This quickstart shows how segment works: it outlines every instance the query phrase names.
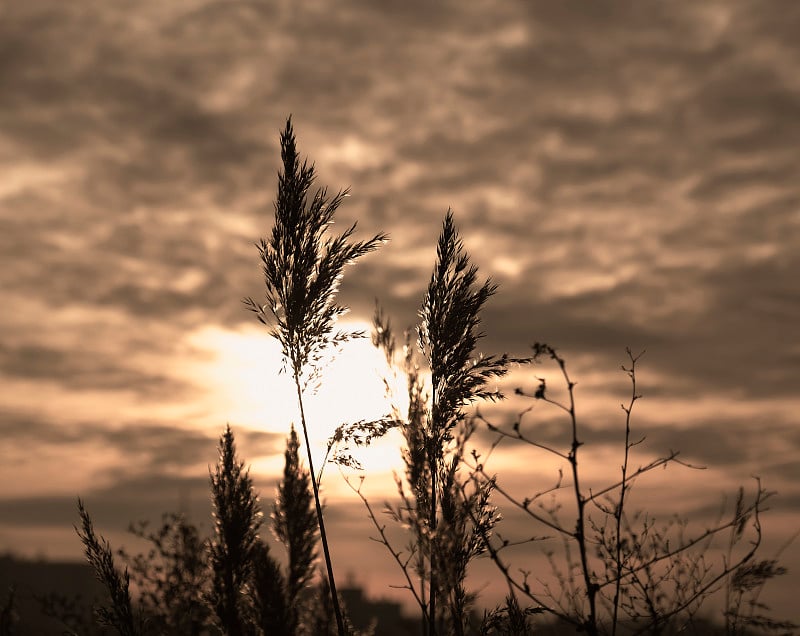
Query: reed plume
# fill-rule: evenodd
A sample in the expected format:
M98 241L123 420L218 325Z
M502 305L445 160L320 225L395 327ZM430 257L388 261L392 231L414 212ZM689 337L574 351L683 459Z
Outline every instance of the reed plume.
M261 239L258 245L266 287L266 303L261 304L248 297L244 301L281 345L284 364L288 363L294 379L316 508L318 524L339 636L344 636L345 627L338 598L311 451L302 395L311 380L317 376L326 349L339 346L354 335L339 331L334 333L335 321L346 311L345 307L334 302L345 267L375 249L388 238L385 234L378 234L366 241L352 241L356 223L336 237L325 236L335 212L348 193L345 189L330 198L324 187L309 195L316 176L314 166L305 160L300 162L290 117L281 136L281 152L283 171L279 176L274 225L269 240Z
M445 492L437 481L443 468L445 448L454 440L453 431L458 423L464 419L464 406L480 399L496 400L503 397L497 389L487 389L486 382L507 374L507 365L514 360L505 356L473 356L473 352L482 333L476 331L480 321L479 313L484 304L496 292L496 285L487 280L476 289L477 267L471 264L455 226L452 213L448 209L437 245L437 259L420 312L421 321L418 330L418 347L430 365L432 389L429 412L424 430L424 443L430 481L430 511L428 523L431 538L430 555L430 577L428 611L431 636L437 634L437 595L440 585L436 578L441 568L437 562L437 511L441 504L437 500L440 491Z

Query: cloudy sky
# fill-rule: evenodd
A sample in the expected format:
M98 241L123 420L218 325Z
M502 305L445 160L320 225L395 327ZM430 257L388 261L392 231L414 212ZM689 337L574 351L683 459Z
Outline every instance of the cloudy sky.
M578 385L578 406L590 450L586 475L598 485L618 472L626 346L647 352L641 361L635 427L648 438L637 450L639 463L675 448L687 462L709 466L701 472L672 468L642 483L656 514L686 513L700 524L754 474L777 492L764 525L773 551L800 525L800 286L800 42L800 4L754 0L690 2L434 2L402 0L325 2L162 0L11 0L0 7L0 434L0 551L78 559L75 497L84 496L101 532L123 542L128 521L183 508L205 519L208 464L215 462L215 440L228 421L266 499L272 494L293 409L274 345L239 301L263 293L255 241L270 230L278 164L278 133L291 113L301 152L316 162L321 186L353 189L337 215L341 228L357 220L363 237L386 230L392 241L348 272L340 293L352 327L367 323L377 297L400 329L413 325L435 255L435 238L449 206L475 263L501 286L484 313L484 351L525 355L534 340L559 346ZM357 500L334 469L325 475L336 560L379 594L399 578L379 546L373 546ZM333 421L381 412L380 387L368 347L357 345L338 361L313 407L318 441ZM510 484L549 485L557 467L544 457L511 447L492 460ZM388 443L363 458L377 500L392 494L388 466L397 451ZM800 585L800 547L796 542L783 555L793 572L768 597L789 611L790 587ZM525 419L532 435L561 444L558 420L543 411ZM361 572L353 556L374 549L375 571ZM512 380L531 387L538 370L518 372ZM517 405L491 412L501 423Z

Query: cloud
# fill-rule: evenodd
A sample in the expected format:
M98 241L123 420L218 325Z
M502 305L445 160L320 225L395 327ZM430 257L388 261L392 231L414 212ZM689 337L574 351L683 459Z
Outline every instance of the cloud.
M163 475L150 475L145 478L137 479L100 492L80 494L97 524L117 529L126 527L128 523L144 520L156 521L163 512L176 511L184 502L191 502L193 514L201 509L205 512L210 512L207 477L187 478L172 477L168 478ZM0 507L5 525L18 526L52 527L67 529L78 522L77 495L67 496L42 496L8 499L0 499ZM208 515L204 514L201 518L206 522Z
M164 374L134 370L100 357L94 356L86 352L65 351L65 349L32 345L0 346L0 372L10 376L38 381L55 382L68 390L77 391L86 390L133 391L145 398L150 399L181 394L187 397L192 393L192 387L186 383Z
M0 434L15 438L15 442L32 448L38 445L59 446L66 450L71 448L76 455L82 454L84 448L100 447L110 456L122 456L128 459L125 465L116 467L122 474L173 471L214 462L217 439L209 436L206 431L178 427L173 424L146 421L121 424L106 421L84 422L67 426L49 419L39 418L11 412L4 412L0 421ZM233 427L241 450L251 458L282 453L285 434Z

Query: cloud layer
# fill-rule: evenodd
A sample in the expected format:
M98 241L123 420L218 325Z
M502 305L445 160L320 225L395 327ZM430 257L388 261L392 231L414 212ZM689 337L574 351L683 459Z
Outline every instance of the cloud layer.
M643 400L637 422L655 453L679 447L687 458L719 469L721 487L732 487L757 472L779 491L776 508L795 512L800 494L797 379L800 368L800 192L796 159L800 138L800 5L789 0L687 3L629 2L339 2L335 11L323 2L143 1L132 7L100 0L46 1L6 5L0 17L0 329L0 433L0 547L37 552L45 547L19 544L19 529L69 524L70 493L95 494L97 513L126 525L126 512L172 508L180 488L199 497L225 415L212 405L226 403L203 372L216 358L196 343L205 328L239 335L251 319L238 301L262 288L254 242L269 230L278 159L277 133L291 112L302 151L316 161L321 185L353 188L340 213L341 226L357 220L363 234L389 231L392 243L348 272L341 293L355 320L368 320L377 296L400 327L413 324L433 260L436 235L447 207L452 207L473 260L501 286L484 315L485 349L523 355L532 341L545 341L562 348L578 381L590 441L611 449L627 387L619 368L626 347L649 350L641 364ZM240 421L240 446L273 479L287 423ZM561 433L545 418L538 435L557 444ZM141 510L134 505L145 492L153 499ZM532 385L531 372L515 378ZM514 405L496 415L511 418Z

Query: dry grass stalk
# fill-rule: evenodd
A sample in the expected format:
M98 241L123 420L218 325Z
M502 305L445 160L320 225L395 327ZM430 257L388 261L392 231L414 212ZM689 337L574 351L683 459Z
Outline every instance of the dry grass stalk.
M266 287L266 304L261 304L248 297L245 302L263 324L270 326L271 334L280 342L284 359L290 366L295 385L315 501L319 529L339 635L344 636L345 626L339 601L309 440L302 393L311 380L316 378L326 349L339 346L353 335L342 332L333 333L335 320L347 310L334 301L345 266L374 250L388 238L381 233L366 241L350 241L355 229L355 223L339 236L325 238L325 234L332 222L334 214L348 192L342 190L330 199L323 188L308 196L315 179L315 167L299 159L290 118L281 136L281 151L283 171L279 176L278 192L275 204L275 223L269 240L261 239L259 246Z
M139 636L142 632L141 620L134 620L130 592L130 579L127 567L122 573L117 569L109 543L103 538L96 535L92 521L81 499L78 499L78 507L81 520L81 528L75 528L84 546L85 555L96 576L109 593L111 605L96 608L95 612L98 623L112 627L122 636Z

